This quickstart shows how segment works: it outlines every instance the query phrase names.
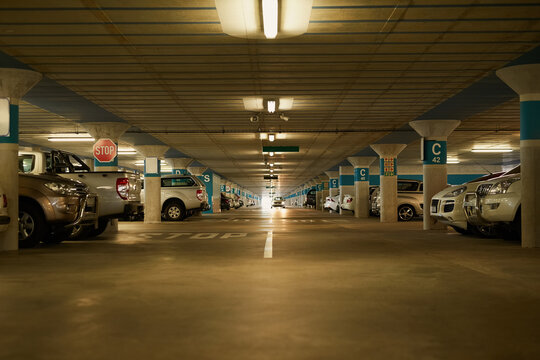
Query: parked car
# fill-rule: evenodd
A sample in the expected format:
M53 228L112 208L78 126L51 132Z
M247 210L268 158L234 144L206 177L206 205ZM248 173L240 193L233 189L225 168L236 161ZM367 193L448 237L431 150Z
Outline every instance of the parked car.
M162 218L169 221L181 221L199 211L203 211L209 209L208 198L206 188L203 182L193 175L188 175L174 174L172 175L164 175L161 179L161 196ZM145 193L143 189L141 197L144 204Z
M284 201L285 200L281 197L274 197L271 207L273 208L276 207L285 208Z
M304 202L304 206L307 207L315 207L316 205L316 189L310 189L306 196L306 201Z
M343 198L343 204L341 204L341 209L355 212L354 211L355 204L354 203L354 198L353 196L349 194L345 194Z
M334 196L328 196L325 198L324 209L329 210L333 210L331 211L337 212L339 211L340 201L340 196L338 195Z
M454 185L446 188L432 197L430 208L430 215L434 217L440 222L449 225L459 233L466 234L473 232L480 234L486 234L487 229L473 225L468 223L463 204L466 194L470 192L475 192L479 184L484 181L501 176L504 172L497 172L480 177L461 185Z
M220 203L221 210L230 210L231 208L231 199L226 196L223 194L221 194L221 205Z
M414 217L423 215L423 185L422 181L414 180L399 179L397 182L398 202L397 206L398 208L398 220L403 221L411 221ZM376 216L380 216L380 188L376 188L371 195L371 210Z
M21 151L19 153L19 171L26 174L56 174L62 177L80 181L88 186L90 192L98 195L98 210L99 218L97 228L91 230L91 236L97 236L105 230L110 219L136 216L143 211L140 194L142 186L140 175L130 171L120 171L92 172L88 166L76 155L58 150L48 151Z
M506 173L502 176L481 182L474 192L469 192L465 195L465 199L463 205L467 219L472 225L487 226L492 226L495 233L501 232L505 238L517 239L521 239L521 182L520 165Z
M32 247L37 245L41 242L46 243L58 243L68 238L71 234L74 227L79 225L93 228L97 220L97 207L98 203L96 195L89 193L89 188L81 182L54 175L41 175L19 174L19 247Z
M11 220L9 215L8 214L8 202L7 197L3 189L0 186L0 232L5 231L6 231L9 225L10 221Z

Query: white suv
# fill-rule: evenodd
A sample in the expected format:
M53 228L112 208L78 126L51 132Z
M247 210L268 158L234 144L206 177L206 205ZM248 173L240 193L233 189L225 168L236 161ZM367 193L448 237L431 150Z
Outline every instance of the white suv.
M475 192L470 192L466 194L463 206L469 222L476 225L495 225L502 229L505 235L518 240L521 236L521 182L520 165L502 176L481 183L477 188Z
M165 220L174 221L182 221L187 217L197 212L209 209L208 201L208 197L204 183L195 176L191 175L166 175L161 178L161 192L162 216ZM143 190L141 196L144 203L145 195Z

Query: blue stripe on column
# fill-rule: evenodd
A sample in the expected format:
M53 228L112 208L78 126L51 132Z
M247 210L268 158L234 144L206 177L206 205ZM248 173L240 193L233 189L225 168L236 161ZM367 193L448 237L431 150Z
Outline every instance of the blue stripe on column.
M521 116L520 123L520 140L533 140L540 139L540 101L524 101L520 103L520 112Z
M340 175L340 186L350 186L354 185L354 175Z
M9 136L0 136L0 143L8 143L15 144L19 143L19 105L9 104Z

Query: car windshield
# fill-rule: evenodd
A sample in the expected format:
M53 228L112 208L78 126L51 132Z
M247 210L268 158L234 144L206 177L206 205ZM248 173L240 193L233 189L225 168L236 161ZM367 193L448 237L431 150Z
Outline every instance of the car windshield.
M181 177L179 178L162 178L161 181L161 186L164 187L190 187L196 185L195 181L190 177Z
M398 181L397 191L417 191L418 187L418 183L416 182L412 182Z

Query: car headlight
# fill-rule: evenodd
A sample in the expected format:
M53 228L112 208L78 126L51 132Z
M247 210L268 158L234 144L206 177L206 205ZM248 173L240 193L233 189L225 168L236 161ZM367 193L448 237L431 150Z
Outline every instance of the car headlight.
M461 186L463 187L459 187L448 193L443 196L444 197L455 197L463 193L467 188L466 186Z
M520 180L520 177L515 177L507 179L494 184L489 191L489 194L502 194L506 193L511 185L515 182Z
M66 195L70 194L73 192L73 188L67 185L59 183L53 182L49 183L46 183L43 185L53 192L58 193L56 194Z

